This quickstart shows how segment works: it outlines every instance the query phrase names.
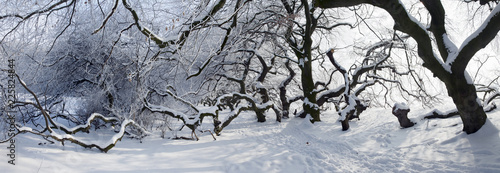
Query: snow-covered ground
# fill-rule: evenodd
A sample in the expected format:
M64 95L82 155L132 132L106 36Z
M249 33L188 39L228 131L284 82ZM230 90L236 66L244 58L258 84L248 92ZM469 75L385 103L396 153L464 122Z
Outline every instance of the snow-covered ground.
M411 128L401 129L390 109L372 108L363 113L360 120L351 121L351 130L343 132L337 120L339 116L334 113L325 113L322 117L323 122L312 124L305 119L293 118L277 124L269 115L269 122L257 123L251 114L245 114L239 117L218 136L215 142L209 133L199 134L200 141L162 139L157 135L147 137L141 142L125 138L106 154L94 149L89 150L73 144L53 144L37 145L46 141L37 136L27 134L16 137L16 165L7 164L7 144L0 144L1 159L0 172L163 172L336 172L500 172L500 112L489 113L486 125L478 133L467 135L461 131L462 126L460 118L426 120L421 117L430 110L412 110L408 117L417 124ZM90 134L89 139L103 141L108 141L107 137Z

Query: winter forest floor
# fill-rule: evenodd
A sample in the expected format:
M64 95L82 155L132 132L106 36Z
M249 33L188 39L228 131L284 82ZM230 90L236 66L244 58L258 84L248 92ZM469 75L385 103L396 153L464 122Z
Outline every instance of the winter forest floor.
M389 109L373 108L363 113L360 120L351 121L351 129L345 132L341 131L341 127L337 120L337 115L332 112L323 114L322 122L313 124L306 120L298 118L292 118L276 124L270 115L267 123L257 123L251 114L245 114L239 117L218 136L215 142L209 133L198 134L200 141L161 139L158 134L147 137L141 143L137 140L125 138L107 153L102 153L95 149L86 149L73 144L53 144L37 145L46 141L37 136L27 134L16 137L16 165L7 164L7 144L0 144L2 154L0 166L2 172L152 172L305 172L500 172L500 136L498 128L500 127L500 112L496 111L488 114L488 121L478 133L467 135L461 131L462 125L459 117L427 120L422 115L430 110L418 110L410 112L409 117L417 125L402 130ZM107 136L89 136L89 140L106 141ZM204 128L210 128L207 122Z

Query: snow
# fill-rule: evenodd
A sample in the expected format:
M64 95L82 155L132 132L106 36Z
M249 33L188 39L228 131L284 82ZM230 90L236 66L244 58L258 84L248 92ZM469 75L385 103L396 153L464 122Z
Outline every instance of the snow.
M445 62L444 63L442 59L438 58L436 59L443 67L448 73L452 74L451 66L451 62L452 58L454 61L454 58L450 57L448 58L450 59L447 59L447 62ZM434 57L440 57L434 52L433 51ZM450 64L447 63L449 61L450 61Z
M117 134L113 135L113 136L108 142L106 146L110 144L112 144L116 143L116 141L123 137L125 132L126 125L130 123L135 123L131 120L128 119L123 122L119 132Z
M200 119L199 120L199 116L193 116L195 117L189 116L179 111L172 109L169 108L164 106L158 105L149 104L148 107L153 111L157 111L161 112L165 111L174 114L174 116L178 116L182 118L185 122L186 124L193 125L198 123Z
M456 53L458 52L458 48L456 46L450 39L448 35L449 34L444 33L442 36L443 38L444 44L446 47L449 54L449 57L448 55L446 64L451 64L454 60L456 57Z
M273 105L273 103L271 102L265 102L267 103L259 104L256 105L258 109L264 109Z
M256 82L255 84L255 88L258 89L265 89L266 87L261 84L263 83L259 82Z
M299 67L303 68L304 66L304 58L300 58L302 59L299 59Z
M472 84L470 85L474 84L474 82L471 77L467 71L465 71L464 74L464 76L468 84Z
M355 109L356 102L355 101L355 96L351 94L348 98L348 102L349 102L347 107L341 110L340 115L339 121L340 119L340 121L344 121L347 117L348 113Z
M63 127L63 128L68 130L69 131L74 131L80 128L84 129L89 126L91 125L92 121L95 121L95 119L97 116L102 118L107 121L113 120L120 121L116 118L112 117L106 117L101 114L97 113L93 113L87 120L86 124L82 125L74 126L76 127L69 128L62 124L57 122L55 122L58 127Z
M395 107L394 111L401 110L409 110L410 108L404 103L395 103L394 106Z
M216 0L218 1L213 2L215 1L208 1L209 4L206 5L206 7L201 9L202 10L198 16L191 21L203 21L203 19L210 15L211 10L218 4L219 4L221 0Z
M476 98L476 103L480 104L478 105L483 105L483 103L479 97ZM487 105L486 104L486 106L487 106ZM483 109L484 109L484 108L483 107Z
M333 93L338 92L346 86L338 86L337 88L328 90L328 91L323 92L319 94L317 98L320 98L324 96L325 95L327 95Z
M141 31L142 31L146 30L150 35L151 36L155 38L157 38L162 42L166 42L164 41L165 39L160 37L152 32L153 31L148 28L149 27L143 26L141 23L142 28Z
M463 42L460 48L458 50L456 47L451 41L445 33L443 36L444 40L447 47L450 51L450 53L446 62L446 64L452 66L450 65L454 62L458 55L466 45L468 45L470 41L478 36L486 27L490 21L492 17L500 13L500 6L497 6L490 14L478 29L467 37Z
M21 127L17 129L20 131L32 131L32 128L28 127Z
M293 118L280 123L270 121L263 123L255 122L254 115L246 113L235 119L214 142L209 133L198 134L200 141L162 139L157 134L147 137L141 142L123 137L109 153L102 153L95 149L87 149L68 143L64 146L57 144L38 145L39 142L47 142L38 136L27 134L16 137L16 165L7 164L7 157L1 157L0 164L4 172L166 172L496 172L500 171L500 149L500 137L498 127L500 127L500 112L489 113L486 125L475 134L467 135L461 131L462 127L460 118L424 120L422 114L429 110L416 110L409 114L409 118L418 123L413 128L400 129L396 118L391 115L391 109L367 109L359 121L352 121L350 130L343 132L337 120L337 114L333 112L322 113L322 122L311 124L307 119ZM0 144L0 151L6 152L7 144ZM103 135L99 135L102 140L110 138ZM189 135L189 130L185 130L183 135Z
M461 51L471 40L475 38L485 29L489 22L491 22L491 18L495 16L495 15L499 15L500 11L500 6L497 5L491 12L490 14L485 20L482 24L475 32L468 36L462 44L458 52L462 52Z
M308 107L317 109L320 107L318 105L309 101L307 97L305 97L303 101L304 105L307 105Z
M426 28L428 27L424 27L420 21L414 17L409 13L407 12L408 17L409 15L410 20L411 20L415 23L423 30L427 30ZM403 2L400 1L402 0L398 0L399 4L407 9Z
M214 113L219 109L215 106L210 106L212 107L197 107L199 110L199 114L210 113Z
M456 46L449 38L447 34L446 33L442 35L444 43L449 52L449 56L447 58L446 62L443 62L442 59L438 58L435 59L439 62L440 62L443 67L447 72L452 73L451 69L451 65L456 58L457 54L459 51ZM421 30L427 30L426 27L424 27L420 21L410 14L408 13L409 18L421 28L423 29ZM402 6L406 6L401 2L401 0L399 0L399 2ZM435 52L434 53L433 51L434 57L439 57L441 56L437 56ZM465 41L464 44L462 45L465 45ZM462 49L461 47L460 50Z
M410 14L408 14L408 15L410 19L411 20L417 24L421 29L422 27L422 30L426 30L426 27L423 26L421 22L420 22L414 17ZM400 2L402 5L401 1Z
M0 143L0 162L1 172L183 172L500 172L500 134L498 129L500 125L500 113L496 111L488 114L488 118L484 127L475 134L467 135L462 131L462 123L459 117L444 119L423 120L423 116L430 110L413 108L409 115L410 119L418 124L410 128L401 129L390 109L370 108L360 115L361 120L350 121L351 128L347 131L342 131L338 119L338 113L330 111L322 112L322 121L312 124L306 119L294 118L286 119L281 123L274 122L273 111L268 111L268 122L258 124L253 113L245 112L231 122L214 141L209 133L197 133L200 141L162 139L157 132L145 138L140 142L126 137L116 143L116 146L107 153L102 153L95 148L86 149L67 141L63 147L60 143L39 145L48 142L40 137L29 133L16 136L16 165L8 164L6 155L9 143ZM110 143L118 139L124 132L123 125L119 133L98 133L91 131L89 136L85 136L80 133L63 136L74 137L86 141L93 141L97 144ZM151 105L152 110L167 110L183 117L191 123L198 120L188 120L189 116L165 106ZM216 112L216 106L199 109L199 114ZM211 121L205 120L200 129L212 129ZM453 61L450 57L447 62L441 62L446 69L451 72L450 65ZM191 131L187 128L177 134L181 136L189 136ZM343 87L339 87L322 93L336 92ZM410 16L420 27L424 28L418 20ZM307 98L303 103L315 106ZM32 131L27 126L18 130ZM205 10L199 15L202 17L209 12ZM172 35L168 40L175 40L177 35ZM444 41L452 43L447 36ZM302 67L305 60L299 59ZM405 108L403 104L397 108ZM225 112L224 116L232 112ZM496 12L500 10L497 5ZM466 74L470 82L470 76Z

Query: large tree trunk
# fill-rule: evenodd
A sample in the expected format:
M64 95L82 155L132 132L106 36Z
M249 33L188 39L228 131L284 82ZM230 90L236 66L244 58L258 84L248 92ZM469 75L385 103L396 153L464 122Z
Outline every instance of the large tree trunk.
M348 1L338 0L315 0L316 7L327 8L346 7L360 5L366 3L382 8L389 13L394 20L394 29L409 34L418 44L418 55L424 61L423 66L433 72L438 78L444 82L448 90L449 95L453 100L463 121L464 126L463 131L469 134L476 132L485 124L486 119L486 115L481 105L477 100L476 90L472 82L468 83L463 74L469 62L478 51L488 45L496 36L500 31L500 22L495 22L500 20L500 11L495 9L500 8L498 4L484 22L481 28L468 37L468 41L464 42L459 50L453 50L456 45L444 40L449 39L446 33L445 24L445 18L446 14L442 5L439 1L425 0L420 0L429 12L432 18L431 25L428 29L433 33L434 38L430 37L426 30L418 25L421 25L411 17L403 5L399 0L370 1L364 0L352 0ZM453 57L453 61L445 66L451 65L452 73L450 74L437 59L441 58L446 63L449 57ZM440 53L442 57L437 57L433 50L433 41L430 39L435 39ZM487 0L483 0L480 4L485 4Z
M312 119L310 121L313 123L319 121L320 121L320 111L318 105L317 106L316 92L314 92L315 86L314 87L314 82L312 74L312 68L311 61L307 60L302 68L301 79L303 80L301 81L303 89L304 99L303 107L305 115L309 114L310 115Z
M469 84L463 74L457 74L453 73L456 75L451 75L450 80L445 82L448 91L448 95L452 98L456 106L462 120L463 124L463 130L468 134L475 133L485 124L487 116L477 96L476 89L473 84Z

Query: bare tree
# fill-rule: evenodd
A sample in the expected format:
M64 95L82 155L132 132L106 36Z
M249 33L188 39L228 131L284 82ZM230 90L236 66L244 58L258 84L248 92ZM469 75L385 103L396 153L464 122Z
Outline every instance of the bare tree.
M430 70L436 77L443 81L459 112L464 125L463 130L468 134L476 132L483 126L486 121L486 115L481 104L477 100L476 89L466 70L467 65L471 60L476 52L483 48L495 38L500 28L500 14L500 6L495 7L487 18L479 28L465 40L459 48L450 40L445 27L445 22L446 14L441 1L421 1L424 5L432 18L429 28L425 28L421 23L408 13L403 4L396 0L373 1L363 0L344 1L338 0L315 0L315 5L322 8L331 8L346 7L365 4L369 4L383 9L389 13L394 20L394 29L408 34L418 43L418 55L424 62L423 66ZM432 39L436 40L437 47L439 54L434 54L433 44ZM481 2L486 5L486 0Z
M280 14L284 21L285 19L286 32L283 39L285 40L294 54L300 69L301 73L300 72L301 85L303 92L303 107L304 113L300 116L304 118L308 115L311 117L310 121L314 123L315 122L320 121L320 111L316 98L318 93L315 88L315 82L313 78L313 71L312 67L314 54L314 51L318 49L318 44L313 42L313 36L319 29L330 30L339 26L349 26L350 24L345 23L333 24L329 25L322 22L329 16L322 11L317 12L318 9L314 7L310 7L308 2L306 0L298 1L293 1L291 2L283 0L282 4L285 10L285 14ZM299 16L303 15L305 19L305 23L300 22L301 18Z

